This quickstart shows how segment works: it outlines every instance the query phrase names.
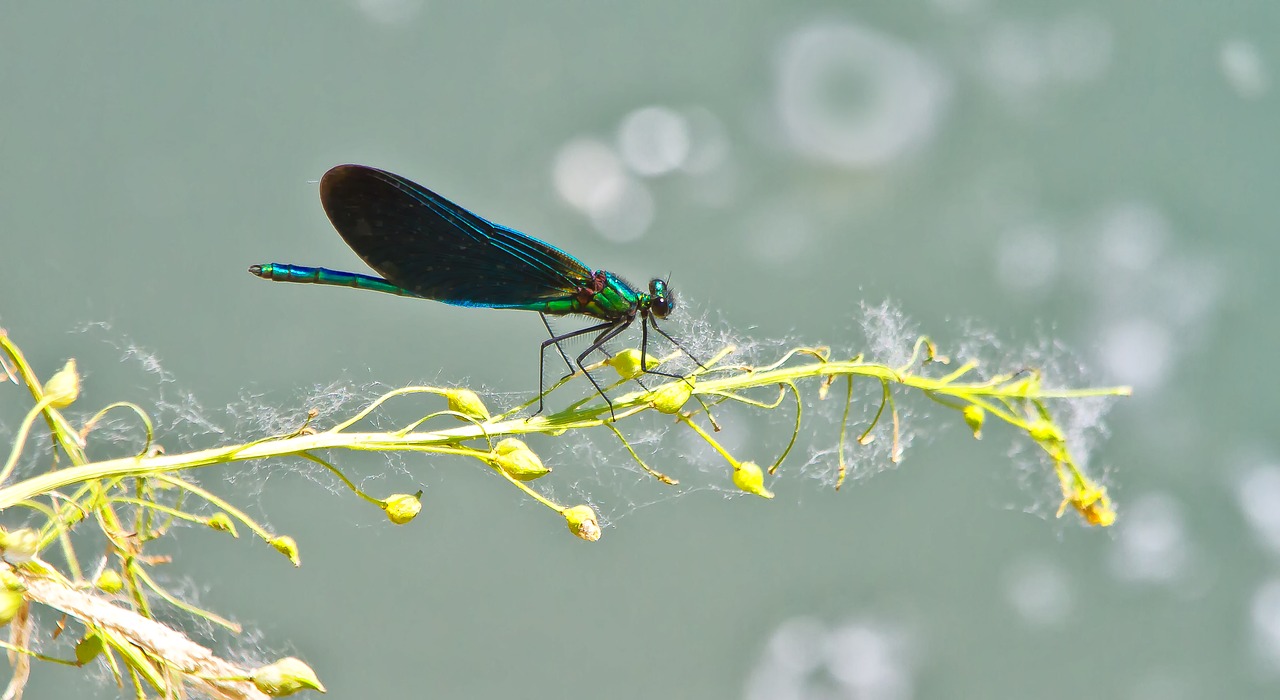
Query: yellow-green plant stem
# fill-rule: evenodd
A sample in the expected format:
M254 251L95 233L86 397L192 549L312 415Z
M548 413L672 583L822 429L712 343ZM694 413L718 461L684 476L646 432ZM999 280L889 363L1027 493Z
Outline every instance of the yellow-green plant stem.
M0 648L5 649L14 654L22 654L38 660L70 666L76 666L79 664L73 659L66 659L55 657L40 653L28 648L17 646L0 640Z
M471 454L451 446L477 439L597 427L608 421L609 409L600 402L530 419L508 418L435 430L404 433L344 431L369 413L372 408L393 396L428 389L417 387L390 392L354 418L327 431L218 447L178 454L127 457L85 464L48 472L0 488L0 511L37 495L93 480L138 476L156 476L209 465L294 455L319 450L392 451L399 450L446 454ZM1029 390L1027 385L1001 378L976 382L955 382L960 372L941 378L931 378L876 363L837 360L773 366L764 370L716 369L725 376L699 378L693 393L714 396L811 379L845 376L869 377L900 386L979 405L1012 425L1025 428L1028 422L997 405L1000 400L1054 400L1129 395L1128 387ZM650 391L634 391L613 399L614 410L620 419L649 408Z

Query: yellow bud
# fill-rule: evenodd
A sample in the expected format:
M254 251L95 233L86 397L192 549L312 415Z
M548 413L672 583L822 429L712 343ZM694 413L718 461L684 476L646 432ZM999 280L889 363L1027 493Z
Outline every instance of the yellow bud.
M397 525L403 525L413 520L422 509L421 498L423 491L419 490L416 494L394 494L385 499L383 506L389 520Z
M1114 510L1106 503L1098 502L1085 507L1080 510L1081 514L1089 524L1102 527L1109 527L1114 524L1116 517Z
M587 505L579 505L566 509L563 513L570 531L576 536L584 540L592 542L596 541L602 536L595 511Z
M985 418L985 410L980 406L973 404L969 404L964 406L962 413L965 421L973 433L975 439L981 439L981 432Z
M1074 507L1083 518L1091 525L1108 527L1115 523L1116 515L1104 487L1091 484L1087 484L1076 488L1071 492L1067 494L1058 511L1058 517L1062 516L1068 506Z
M77 665L83 666L94 660L94 659L103 652L104 644L102 636L95 632L91 632L76 645L75 650L75 654Z
M296 541L291 536L278 536L270 540L271 546L281 553L288 557L295 567L300 567L300 559Z
M538 456L522 441L516 438L507 438L498 443L489 457L490 463L518 481L531 481L549 473L550 469L544 466Z
M211 529L230 533L234 538L238 538L238 532L234 522L228 514L224 512L218 512L208 518L206 523Z
M112 569L104 569L99 575L95 582L96 587L109 594L119 593L123 588L123 582L119 573Z
M606 364L612 366L622 379L627 380L635 379L644 373L644 369L652 369L659 364L658 360L651 356L645 356L645 368L641 366L642 353L634 348L627 348L606 360Z
M11 568L5 568L0 571L0 587L6 590L17 591L21 592L26 590L26 584L15 574Z
M1059 443L1063 441L1063 437L1060 431L1054 423L1046 420L1040 420L1031 424L1028 428L1029 436L1038 442L1052 442Z
M6 625L16 617L20 611L25 601L24 595L20 591L3 588L0 591L0 626Z
M80 387L80 380L74 359L69 359L62 369L55 373L46 383L44 389L46 396L51 397L51 406L61 409L69 406L78 398Z
M31 560L38 553L40 538L37 532L29 528L23 528L7 532L0 531L0 550L5 560L11 563L23 563Z
M651 403L655 409L663 413L674 414L680 410L687 401L691 398L693 390L693 378L688 378L672 382L662 386L655 391L651 399Z
M256 669L251 673L250 678L259 691L271 697L284 697L302 690L317 690L324 693L326 690L310 667L296 657L287 657L273 663Z
M732 477L735 485L744 492L770 499L774 497L773 493L764 487L764 472L756 463L748 461L735 466Z
M486 406L475 392L465 388L454 388L445 391L449 409L483 422L489 420L491 416Z

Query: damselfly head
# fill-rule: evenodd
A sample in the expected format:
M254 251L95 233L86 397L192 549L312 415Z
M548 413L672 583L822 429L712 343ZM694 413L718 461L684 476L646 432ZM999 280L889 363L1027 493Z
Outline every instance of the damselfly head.
M660 319L666 318L672 311L674 304L674 300L668 289L666 281L659 279L652 279L649 284L649 311L656 317Z

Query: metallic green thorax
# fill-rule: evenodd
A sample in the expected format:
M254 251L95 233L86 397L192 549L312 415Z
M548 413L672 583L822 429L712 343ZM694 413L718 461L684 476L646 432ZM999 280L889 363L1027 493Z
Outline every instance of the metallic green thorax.
M625 317L634 317L638 310L649 307L649 295L636 290L612 273L598 270L594 275L590 286L585 286L579 289L576 295L560 299L544 300L513 308L535 311L551 315L583 314L606 320L613 320Z

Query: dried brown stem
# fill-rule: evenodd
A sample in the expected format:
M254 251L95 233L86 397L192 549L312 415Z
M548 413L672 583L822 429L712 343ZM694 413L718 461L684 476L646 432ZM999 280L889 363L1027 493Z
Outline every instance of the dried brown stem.
M181 676L183 682L217 700L270 700L248 680L228 680L235 678L244 679L248 674L247 670L217 656L213 651L190 640L182 633L163 624L111 603L89 592L69 587L56 579L17 570L26 588L25 594L30 600L64 613L88 624L119 635L154 659L163 659L175 676Z

